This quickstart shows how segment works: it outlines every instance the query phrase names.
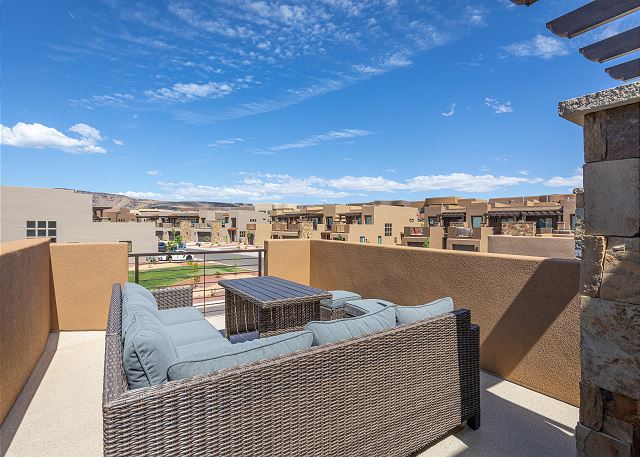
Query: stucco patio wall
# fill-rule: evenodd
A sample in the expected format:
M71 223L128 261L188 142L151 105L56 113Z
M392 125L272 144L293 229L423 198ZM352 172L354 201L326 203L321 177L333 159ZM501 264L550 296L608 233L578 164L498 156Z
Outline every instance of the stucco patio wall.
M50 329L50 295L49 244L48 240L20 240L0 244L0 282L2 289L0 296L0 322L2 326L0 333L0 424L3 421L38 361L44 350Z
M329 290L340 289L354 291L367 298L382 298L401 305L419 305L444 296L451 296L457 308L469 308L472 313L472 320L481 327L481 367L506 379L573 405L578 405L580 368L579 355L579 326L580 304L578 293L581 263L574 260L451 251L397 246L381 246L317 240L267 241L267 273Z

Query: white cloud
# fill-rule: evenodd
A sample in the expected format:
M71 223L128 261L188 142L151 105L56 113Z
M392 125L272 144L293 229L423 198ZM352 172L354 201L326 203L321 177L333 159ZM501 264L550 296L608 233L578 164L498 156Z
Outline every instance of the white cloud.
M528 176L529 175L529 171L527 170L519 170L518 173L524 176Z
M390 168L385 168L384 171L388 173L396 173L397 171L396 169Z
M124 145L124 141L123 141L119 139L114 139L116 138L112 139L113 143L117 145L118 146L122 146Z
M178 101L187 101L206 98L218 98L223 97L231 93L233 89L231 85L226 83L218 83L210 82L205 84L187 83L176 83L170 88L163 88L156 90L149 90L145 91L145 95L151 99L159 100Z
M152 176L158 176L162 174L159 170L149 170L145 172L147 173L145 174Z
M506 55L518 57L535 57L543 59L549 59L569 54L568 48L564 41L557 38L538 34L532 39L525 41L511 44L502 48Z
M490 108L497 114L509 113L513 112L513 108L510 101L501 102L495 99L486 97L485 100L485 104Z
M445 117L450 117L454 115L455 113L456 103L454 102L449 106L448 111L447 111L440 113Z
M212 143L207 145L209 147L220 147L238 143L241 143L247 141L247 139L239 137L236 137L232 138L226 138L217 140Z
M148 192L140 191L142 192L134 191L121 192L121 194L131 198L140 199L164 199L168 196L161 194L152 192Z
M72 105L92 110L98 107L120 107L125 106L134 99L133 95L126 93L112 93L114 94L100 95L94 95L89 97L77 99L73 99L68 102Z
M93 153L106 153L105 149L97 144L103 140L100 131L89 125L82 123L75 124L69 128L70 132L77 134L77 138L68 136L54 128L43 125L39 123L28 124L20 122L11 127L0 124L0 144L21 148L34 148L38 149L47 148L60 150L74 154Z
M318 144L323 142L340 140L371 135L373 132L359 129L345 129L337 131L330 131L326 133L311 136L295 142L274 146L269 148L270 151L279 151L284 150L304 148L318 145Z
M354 176L348 175L336 178L330 178L314 176L296 177L284 174L254 173L241 173L242 180L228 186L216 186L196 184L189 182L158 182L164 193L172 199L185 200L195 200L200 199L245 201L278 200L285 198L302 197L323 201L358 196L367 196L370 192L387 193L403 192L424 193L436 190L444 190L458 192L487 192L523 184L530 184L542 181L542 178L530 178L522 176L495 176L490 174L474 175L466 173L455 172L450 174L417 176L404 180L393 180L378 176Z
M572 188L583 187L583 175L582 168L578 168L574 171L574 175L569 177L562 177L557 176L544 181L544 186L555 187L561 187Z

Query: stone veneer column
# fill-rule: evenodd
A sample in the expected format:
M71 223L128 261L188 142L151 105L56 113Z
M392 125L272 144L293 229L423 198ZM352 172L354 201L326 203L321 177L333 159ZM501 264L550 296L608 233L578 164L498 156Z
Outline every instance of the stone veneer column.
M582 302L581 325L581 391L580 420L576 429L577 456L640 456L640 83L634 83L560 103L560 115L584 127L584 193L577 198L578 212L585 214L583 220L581 283Z

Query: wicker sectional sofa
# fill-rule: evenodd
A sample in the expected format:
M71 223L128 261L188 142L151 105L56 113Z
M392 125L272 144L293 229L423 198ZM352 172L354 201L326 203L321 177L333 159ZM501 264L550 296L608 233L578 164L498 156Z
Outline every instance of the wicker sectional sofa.
M460 310L348 340L319 346L263 361L148 387L130 390L123 367L122 322L122 294L120 284L114 284L106 330L103 401L104 454L108 456L149 456L192 455L230 456L266 455L364 456L409 455L443 436L466 421L474 429L480 425L479 357L479 328L471 323L469 310ZM153 291L159 309L192 306L192 293L190 287Z

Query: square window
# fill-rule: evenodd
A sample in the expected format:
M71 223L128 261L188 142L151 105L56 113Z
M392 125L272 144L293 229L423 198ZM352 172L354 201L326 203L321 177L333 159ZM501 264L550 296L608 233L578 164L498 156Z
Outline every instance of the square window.
M36 235L36 230L34 229L27 229L27 237L35 237Z
M36 222L34 221L27 221L27 228L34 228L34 230L36 226Z
M48 221L48 228L54 228L55 230L57 223L56 221L55 221Z
M37 224L38 228L46 228L46 221L38 221Z
M49 229L48 231L48 235L49 237L53 237L56 236L56 229Z
M46 237L46 230L44 229L38 229L37 234L38 237Z
M54 243L56 243L56 238L51 238L51 242Z

